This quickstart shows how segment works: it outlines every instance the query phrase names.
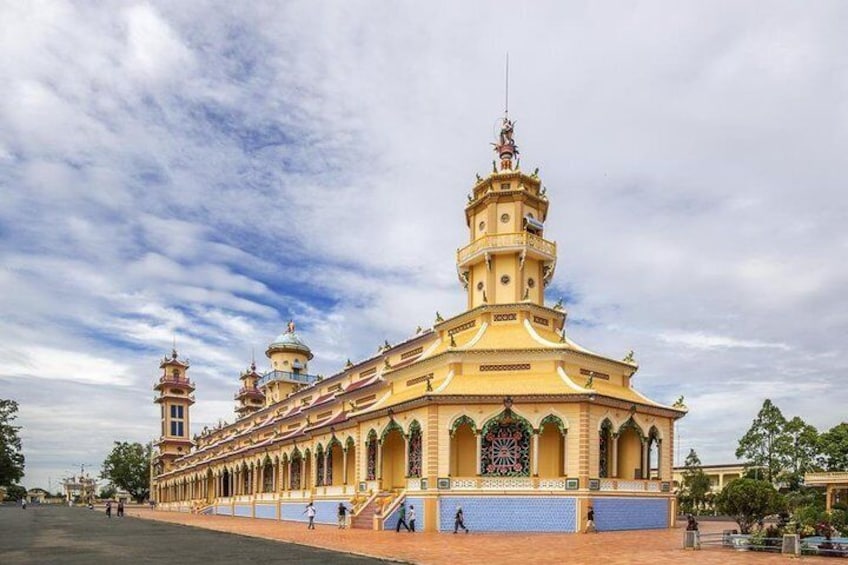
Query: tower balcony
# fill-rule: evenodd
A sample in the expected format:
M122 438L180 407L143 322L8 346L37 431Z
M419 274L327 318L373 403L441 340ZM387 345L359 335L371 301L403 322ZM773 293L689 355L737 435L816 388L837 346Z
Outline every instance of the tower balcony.
M488 235L477 239L466 246L457 250L457 267L463 267L476 262L476 258L483 257L487 254L514 252L523 253L527 256L537 258L547 262L556 262L556 243L527 232Z
M167 388L176 388L188 392L192 392L195 390L195 386L193 382L187 378L164 375L154 384L154 390L161 390Z
M255 387L241 387L238 392L234 396L235 401L236 400L252 398L263 400L265 396L262 391Z
M318 381L318 376L302 373L273 370L263 375L259 380L257 384L258 387L263 387L274 381L280 381L284 382L311 385Z

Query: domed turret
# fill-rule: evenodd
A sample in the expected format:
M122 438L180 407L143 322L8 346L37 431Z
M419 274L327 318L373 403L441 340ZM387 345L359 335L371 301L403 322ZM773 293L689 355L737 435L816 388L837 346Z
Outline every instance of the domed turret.
M289 321L286 331L276 337L265 352L271 363L272 370L259 380L259 386L264 392L267 398L273 402L281 399L295 390L300 386L312 384L318 378L308 374L308 361L312 359L313 355L310 349L297 334L294 321Z

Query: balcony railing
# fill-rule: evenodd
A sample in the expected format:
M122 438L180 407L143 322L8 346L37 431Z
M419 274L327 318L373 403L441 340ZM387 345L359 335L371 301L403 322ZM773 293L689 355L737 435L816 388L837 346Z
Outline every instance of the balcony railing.
M810 485L824 485L830 483L848 481L848 472L813 472L811 473L806 473L804 480L805 484Z
M264 394L257 388L242 387L234 396L234 399L238 400L241 397L246 396L250 396L258 398L264 397Z
M311 385L318 381L318 376L301 373L274 370L263 375L258 381L257 386L262 387L273 381L283 381L294 382Z
M182 378L170 376L163 376L158 380L158 384L187 387L194 389L195 387L194 383L190 380L186 378Z
M489 235L479 238L457 252L457 263L461 265L480 253L495 249L516 249L525 248L532 253L552 260L556 258L556 244L528 232Z

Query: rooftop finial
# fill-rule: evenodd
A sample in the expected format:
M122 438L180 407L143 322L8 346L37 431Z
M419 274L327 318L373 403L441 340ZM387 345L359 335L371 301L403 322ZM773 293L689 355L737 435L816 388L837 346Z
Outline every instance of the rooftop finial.
M508 121L508 113L509 91L509 53L506 51L505 79L505 121Z
M505 109L499 136L498 142L493 144L496 152L500 158L500 170L513 170L512 158L518 156L519 152L513 138L514 124L509 118L508 113L509 91L509 57L507 51L506 56L505 79Z
M296 326L293 320L294 319L290 319L287 326L287 333L295 333Z

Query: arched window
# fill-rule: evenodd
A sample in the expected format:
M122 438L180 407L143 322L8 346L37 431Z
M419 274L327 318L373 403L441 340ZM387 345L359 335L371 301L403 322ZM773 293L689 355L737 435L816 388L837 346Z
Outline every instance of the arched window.
M290 486L291 490L301 490L301 478L302 456L298 449L293 452L290 464Z
M377 435L375 431L371 430L368 435L367 444L367 459L366 480L376 480L377 456Z
M421 428L417 421L413 421L409 427L408 452L408 464L407 475L412 478L421 478L422 454L422 441Z
M527 421L507 410L485 424L482 430L481 456L481 472L484 476L511 477L522 477L530 475L530 445L531 427Z
M657 479L661 479L661 440L659 436L659 432L655 426L652 426L649 431L648 440L648 469L650 474L647 478Z
M610 477L611 442L612 436L612 423L606 418L601 425L599 433L599 478L606 478Z
M262 491L267 493L273 491L274 467L270 458L271 457L266 456L263 466L262 475L263 480L263 484Z
M324 486L325 482L324 469L325 471L325 460L323 446L319 443L316 449L316 486Z

